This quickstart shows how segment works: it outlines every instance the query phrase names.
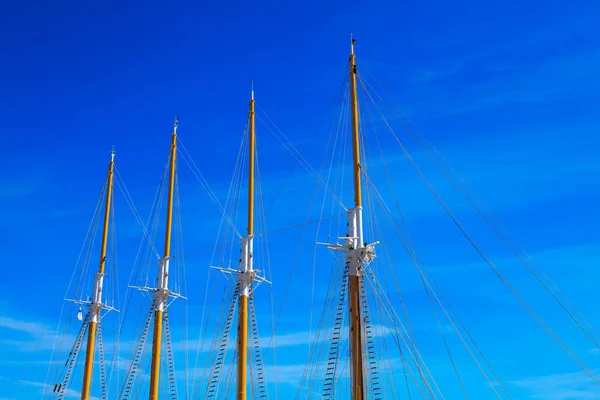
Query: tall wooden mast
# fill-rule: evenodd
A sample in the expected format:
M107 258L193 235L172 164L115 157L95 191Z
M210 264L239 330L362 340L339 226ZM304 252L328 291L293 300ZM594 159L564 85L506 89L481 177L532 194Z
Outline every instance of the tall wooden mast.
M100 259L98 271L95 276L94 283L94 290L92 302L90 306L90 318L88 330L88 337L86 351L81 398L83 400L88 400L90 395L91 381L95 348L96 334L97 325L100 319L100 315L102 307L102 292L105 267L108 235L113 184L114 160L115 153L114 148L111 152L111 160L109 164L104 215L104 219Z
M159 261L159 269L157 277L157 287L155 292L153 305L155 310L154 322L150 383L149 400L158 400L158 389L161 355L162 330L163 326L163 314L166 308L166 303L169 296L168 284L169 272L169 265L171 241L172 217L174 191L176 160L177 132L178 119L176 116L174 123L171 146L169 184L165 236L164 255Z
M361 305L361 297L360 282L363 278L362 273L365 252L361 251L365 246L363 239L362 213L361 176L358 103L356 83L357 71L355 60L354 48L356 41L352 37L351 42L351 52L349 60L349 65L351 96L352 130L353 154L354 200L354 208L349 211L349 238L351 242L351 247L347 254L347 262L349 269L349 288L350 340L352 400L363 400L364 396L362 348Z
M253 268L253 245L254 223L254 198L255 186L254 182L255 172L255 125L254 92L252 87L251 97L249 105L249 149L248 196L248 233L246 237L242 238L242 260L241 269L238 277L240 286L238 322L238 349L237 372L237 381L236 400L246 400L247 396L247 363L248 331L248 298L255 275Z

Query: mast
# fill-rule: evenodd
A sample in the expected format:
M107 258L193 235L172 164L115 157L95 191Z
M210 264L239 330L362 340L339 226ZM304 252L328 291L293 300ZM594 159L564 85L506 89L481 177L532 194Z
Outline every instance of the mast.
M237 372L237 383L236 400L246 400L247 394L247 366L248 312L248 297L250 294L250 289L255 276L253 268L253 242L254 220L254 194L255 188L254 184L255 156L255 121L254 98L254 91L252 85L251 98L249 104L249 165L248 188L248 235L242 239L242 259L241 270L238 277L240 286L239 308L238 321L238 349Z
M88 400L90 393L95 347L97 325L100 319L100 313L103 305L102 300L103 279L105 268L109 223L113 184L114 158L116 153L113 146L111 153L111 160L109 164L105 205L104 219L99 268L94 279L94 289L92 302L90 306L90 317L84 369L81 399Z
M165 236L164 255L159 261L159 268L157 278L157 287L155 292L153 305L155 309L151 368L149 400L158 400L158 388L161 356L160 358L163 321L163 314L166 308L166 302L169 295L168 285L169 269L169 264L171 241L172 219L176 158L177 133L178 119L179 118L175 117L172 136L170 162L170 169L167 210Z
M351 93L352 130L353 159L354 195L354 208L349 210L349 232L350 248L346 256L346 260L349 270L349 284L350 344L351 366L351 386L352 400L363 400L364 396L362 345L362 333L360 309L361 301L361 292L360 287L363 265L367 252L362 251L365 246L363 241L362 210L360 150L358 105L356 83L357 70L354 51L356 40L351 37L351 52L349 60L349 66Z

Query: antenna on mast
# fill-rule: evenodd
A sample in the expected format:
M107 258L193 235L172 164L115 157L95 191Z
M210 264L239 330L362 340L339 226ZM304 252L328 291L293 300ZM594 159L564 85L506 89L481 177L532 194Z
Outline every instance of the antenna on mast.
M351 42L351 54L354 54L354 47L356 43L356 38L355 40L352 33L350 34Z
M114 158L116 153L114 144L112 147L111 154L111 162L114 162Z
M177 116L175 116L174 119L173 134L176 134L177 129L179 121L179 117Z
M252 79L251 84L251 100L254 100L254 82Z

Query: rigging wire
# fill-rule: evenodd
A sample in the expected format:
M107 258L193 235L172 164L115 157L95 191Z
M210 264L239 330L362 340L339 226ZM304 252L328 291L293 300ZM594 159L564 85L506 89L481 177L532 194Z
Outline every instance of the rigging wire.
M398 143L404 153L418 173L421 178L426 184L436 199L442 206L457 227L480 256L492 270L497 277L538 323L571 358L596 384L600 385L600 380L573 352L556 334L531 307L525 300L507 280L484 252L475 242L438 194L416 163L403 144L399 139L385 118L384 121L391 133ZM369 94L369 96L383 118L381 111Z
M425 145L420 141L413 132L391 108L379 93L374 90L376 95L402 124L404 128L434 162L459 192L479 214L486 223L519 260L569 317L597 348L600 348L600 343L586 330L585 325L599 338L599 333L542 269L507 230L493 213L483 202L420 129L415 124L398 104L391 98L392 102L415 129L418 134L424 139ZM373 76L369 73L371 77L384 92L389 97L385 90ZM533 268L524 260L519 251L533 264ZM432 155L426 145L430 147L435 154ZM559 297L563 298L567 305L561 301ZM569 311L567 304L574 312ZM369 83L365 82L367 86L372 87ZM548 285L553 286L554 292ZM458 181L454 179L452 175L456 177ZM515 246L510 243L511 239ZM481 208L476 205L480 203ZM549 283L547 285L543 278ZM576 316L580 317L581 321Z
M279 385L277 363L277 358L275 330L275 316L274 293L273 287L274 283L273 273L271 265L271 254L269 248L268 234L264 195L259 158L258 141L256 143L256 152L255 156L256 160L257 184L258 188L258 214L260 217L258 221L260 227L260 231L265 232L261 235L254 235L265 239L259 240L259 244L264 242L263 251L264 256L258 259L266 262L264 277L270 281L269 290L269 295L271 327L271 342L273 345L271 348L273 359L273 383L275 387L275 399L278 399Z
M266 214L269 211L283 188L291 176L295 168L299 163L301 154L292 144L278 127L272 122L276 130L282 138L284 143L288 143L291 145L284 146L295 158L295 162L289 170L284 180L277 190L269 205L266 209ZM336 98L339 103L339 99L346 87L346 84L348 80L348 75L344 73L342 83L341 83L337 92L333 97L318 121L315 127L310 134L304 147L304 149L308 149L317 133L318 129L324 120L332 105L336 103ZM256 104L261 113L264 113L268 121L273 121L260 106L259 104ZM268 129L271 133L276 134L273 130ZM308 166L308 170L313 170L309 164ZM306 170L307 166L303 165ZM275 135L277 139L279 137Z
M370 107L368 102L364 102L364 107L367 111L373 134L381 159L382 164L385 168L386 176L392 192L402 223L408 247L406 247L407 252L411 251L415 254L416 250L412 244L404 222L402 212L400 208L391 177L384 155L373 119ZM435 320L445 348L465 399L469 399L445 336L443 331L428 289L422 277L421 278L422 283L430 305L431 310ZM375 182L370 179L368 168L363 169L366 178L368 199L371 207L372 225L376 227L379 233L379 237L383 237L375 209L375 205L373 201L373 192L377 192ZM395 269L389 246L385 246L384 249L387 256L391 263L392 271L401 300L402 294L394 271ZM403 301L401 301L405 319L410 337L414 337L406 308ZM365 142L365 154L368 148ZM391 241L385 240L384 244ZM364 160L368 159L365 155Z
M89 246L85 246L95 235L96 230L104 192L104 186L98 198L93 214L77 258L66 290L64 298L68 298L70 289L76 272L82 259L87 260L89 256ZM65 336L65 332L63 335L59 335L65 309L65 304L63 301L61 308L59 319L55 333L52 350L50 356L50 360L54 360L55 353L61 350ZM53 365L51 361L48 366L45 382L49 383L50 372ZM56 375L53 381L58 381L58 376ZM84 251L87 247L87 250L84 257ZM58 374L57 370L54 374ZM107 182L105 181L105 187Z
M309 321L309 345L307 350L309 357L311 352L313 311L314 305L315 286L317 257L317 247L315 244L313 254L312 278L310 312ZM341 123L343 116L343 111L348 107L340 107L340 114L334 139L333 140L331 162L330 162L325 183L329 187L333 168L333 162L337 147L338 141L341 147L343 142L338 140L341 129ZM320 208L319 223L316 228L315 237L315 243L318 239L326 201L326 197L324 194L322 203ZM348 100L349 92L346 90L341 99L342 103L345 104ZM337 180L334 186L334 194L337 187ZM332 199L332 210L334 206L334 202ZM330 139L333 129L333 125L330 134ZM343 183L339 186L343 187ZM330 233L328 237L329 240ZM325 158L323 160L324 163Z
M229 188L228 193L217 236L211 258L211 266L217 254L217 249L222 250L218 256L218 266L232 266L233 245L240 242L233 239L233 235L241 236L235 227L237 222L244 165L246 156L247 142L246 133L249 127L248 121L241 139L236 162L234 166L233 175ZM227 290L229 279L226 280L221 305L221 311L217 316L213 339L205 360L206 367L200 378L201 382L207 382L205 397L218 396L220 392L221 377L225 354L228 344L228 337L234 314L237 296L238 284L230 295ZM210 309L206 312L208 296L208 284L207 284L201 318L200 333L197 344L195 369L192 387L192 394L195 398L195 386L197 371L197 366L200 360L200 354L205 348L208 327L211 317ZM215 359L221 366L212 361L208 355L213 351L217 351L218 339L221 338L219 351L221 355ZM225 240L226 244L219 246L221 237ZM210 282L210 269L209 267L207 282ZM228 312L225 307L231 303ZM225 264L225 257L229 258ZM213 294L216 288L214 284ZM226 257L227 249L229 255ZM231 230L231 235L227 232Z
M136 207L124 181L121 177L120 173L118 169L115 164L115 174L117 185L121 192L136 221L141 228L143 233L144 238L147 240L147 244L151 247L154 252L157 259L159 259L160 255L154 244L152 239L149 235L148 232L139 212Z
M181 204L179 192L179 178L176 174L177 189L176 202L177 239L178 238L177 242L180 256L176 261L180 271L178 272L180 283L179 293L184 296L187 296L187 270L184 256L185 252L183 249L183 227L181 215ZM189 361L188 359L189 355L188 338L189 305L185 300L182 321L183 344L184 382L185 399L189 399Z
M278 139L284 148L297 157L298 163L304 167L310 175L314 176L319 184L326 190L330 190L326 184L312 167L303 157L289 140L279 129L275 124L274 126L276 130L275 132L260 116L260 114L257 115L258 120L264 124L267 129ZM345 208L341 200L337 198L336 194L330 191L330 195L337 201L338 201L343 208ZM288 142L284 142L285 139Z
M142 265L155 265L148 262L152 258L156 259L160 257L154 244L159 224L159 218L165 191L165 184L170 157L170 153L165 159L163 170L154 198L146 224L138 221L144 233L139 245L134 263L134 267L129 275L128 288L149 287L148 273L150 268L143 268ZM135 387L135 380L141 358L153 311L151 306L146 324L142 325L143 314L138 312L136 322L133 326L133 332L139 332L140 340L132 340L129 344L128 354L133 354L129 365L128 370L119 392L119 398L126 399L134 393L138 393L142 389L140 384ZM122 318L118 333L119 338L123 333L134 296L132 290L128 290L125 297ZM125 196L126 188L121 188L122 182L118 174L117 184ZM142 296L150 300L149 293L141 291ZM131 200L130 209L134 213L135 206Z
M284 305L294 272L300 256L301 246L305 235L312 210L316 198L318 186L321 182L318 180L316 181L310 203L309 204L309 208L303 230L302 231L297 250L293 261L288 279L284 289L284 291L280 305L275 322L275 328L277 327L282 310ZM319 170L319 177L322 173L325 165L326 157L327 150L321 162L320 172ZM332 135L333 131L333 127L332 125L327 143L326 149L328 149L331 142ZM326 187L325 191L329 193L329 189L330 188Z
M366 139L367 135L363 134L363 130L365 125L362 116L366 113L360 112L361 127L362 151L361 175L365 181L365 189L367 196L368 206L371 212L367 214L370 218L371 235L374 239L374 230L379 228L375 206L374 197L376 197L377 192L375 183L370 178L367 160L371 158L366 156L370 154L370 148L369 143ZM392 272L400 298L400 302L404 315L408 340L414 352L418 354L418 348L411 322L408 315L408 311L405 305L399 283L395 273L395 267L390 246L383 245L383 247L392 267ZM362 102L359 111L366 108L369 118L378 149L381 155L382 151L379 141L379 137L373 121L371 110L368 102ZM413 360L421 379L425 383L427 378L422 374L421 359L418 357ZM380 263L374 262L369 265L374 274L375 269ZM385 159L382 160L385 166ZM403 351L400 347L398 351ZM427 390L432 390L428 386Z
M118 288L120 280L119 278L118 257L117 249L116 208L113 194L111 201L111 208L110 223L111 229L110 233L111 241L110 257L108 262L109 268L110 288L114 289L108 292L112 294L112 298L105 300L108 305L112 305L117 310L120 306L120 297ZM113 365L114 361L118 354L120 347L119 327L121 317L120 312L117 318L117 323L113 323L113 337L115 342L113 348L113 355L111 360L105 373L106 379L106 389L105 396L101 400L106 400L111 386L112 377L114 373ZM103 341L100 328L98 334L99 345ZM100 320L97 326L100 327ZM103 359L101 365L105 363ZM118 387L118 379L117 384Z
M193 174L197 179L211 200L217 207L220 213L221 213L225 220L235 232L239 239L243 236L237 231L235 224L231 220L228 215L225 209L220 202L212 189L201 172L183 144L179 140L179 144L181 149L181 157L191 170Z
M420 275L421 279L429 288L444 313L465 347L488 382L491 388L495 390L490 380L473 353L462 337L461 333L456 327L453 321L438 298L433 289L424 275L422 269L426 267L423 262L418 257L415 249L410 242L409 236L405 241L401 236L400 231L396 225L390 210L383 200L381 196L373 185L371 185L376 196L381 206L392 225L397 235ZM444 297L449 306L454 312L455 317L459 321L475 347L498 383L502 388L508 397L511 397L502 382L486 358L477 345L473 338L452 307L451 303L446 298L441 288L436 284L437 289ZM426 270L431 279L434 279L430 272ZM370 182L367 175L367 182ZM498 393L498 398L500 398Z

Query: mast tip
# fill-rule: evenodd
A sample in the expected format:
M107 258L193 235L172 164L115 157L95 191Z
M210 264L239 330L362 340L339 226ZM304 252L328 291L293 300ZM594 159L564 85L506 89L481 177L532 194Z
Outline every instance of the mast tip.
M354 54L354 47L356 44L356 40L351 32L350 36L351 40L351 54Z
M114 144L112 147L111 154L111 162L115 161L114 160L115 155L116 153Z
M178 124L179 122L179 117L177 116L175 116L174 119L173 131L173 135L176 135L177 131Z
M254 82L252 79L251 84L251 100L254 100Z

